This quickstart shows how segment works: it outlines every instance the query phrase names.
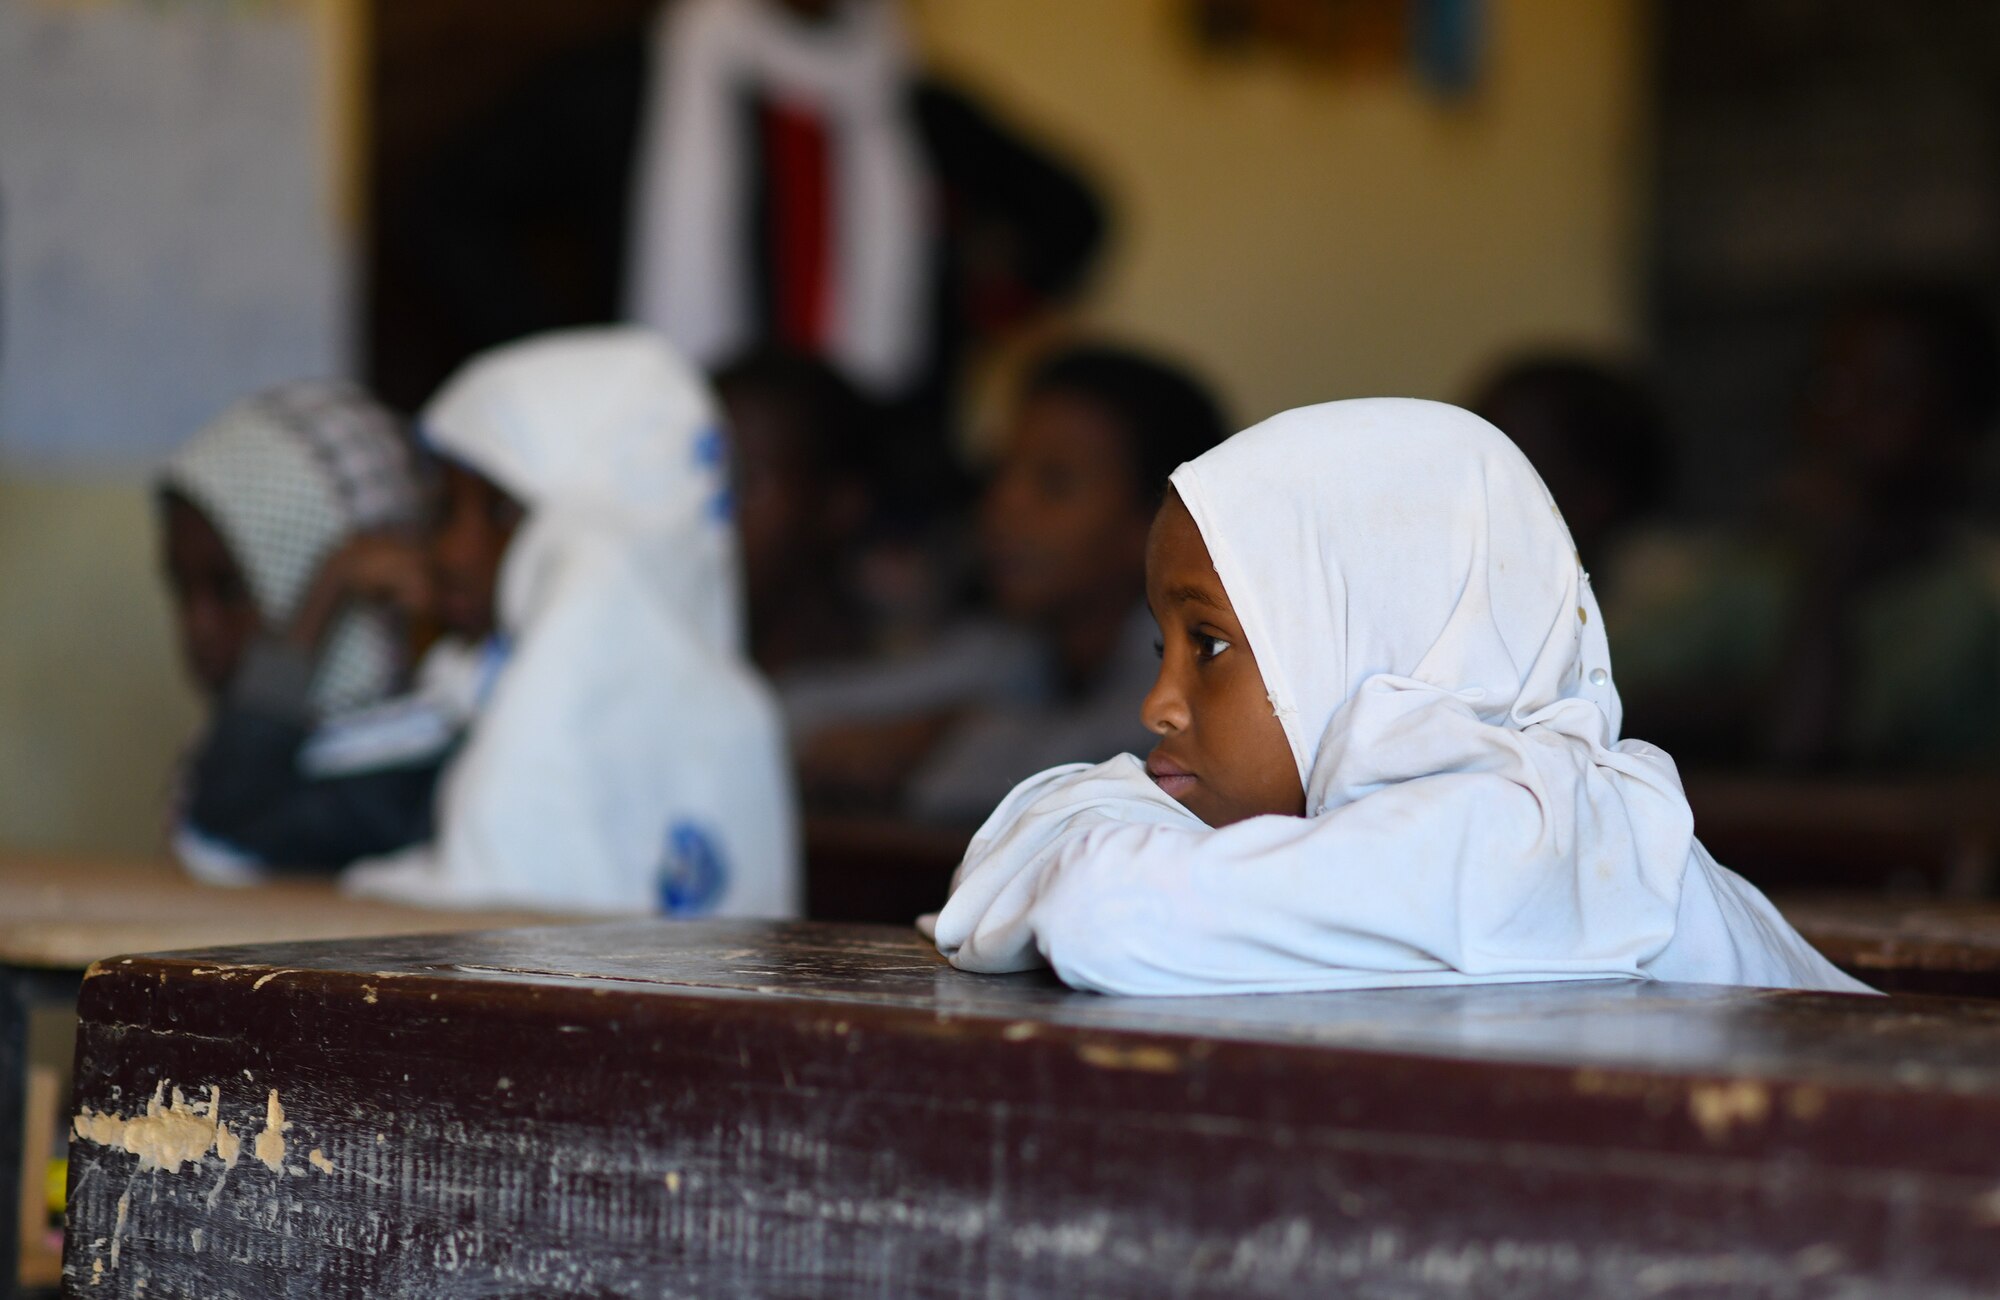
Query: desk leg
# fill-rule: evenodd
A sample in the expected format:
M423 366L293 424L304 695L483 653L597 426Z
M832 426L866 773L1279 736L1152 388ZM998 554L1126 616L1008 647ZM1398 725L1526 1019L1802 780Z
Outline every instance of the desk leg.
M21 972L0 968L0 1289L0 1294L15 1296L19 1290L20 1193L23 1184L22 1145L28 1067L26 990Z
M30 1014L39 1007L74 1008L82 980L76 973L0 967L0 1298L47 1296L54 1292L21 1284L21 1240L24 1209L41 1204L46 1169L24 1169L24 1132L27 1123L30 1074L33 1065L30 1048Z

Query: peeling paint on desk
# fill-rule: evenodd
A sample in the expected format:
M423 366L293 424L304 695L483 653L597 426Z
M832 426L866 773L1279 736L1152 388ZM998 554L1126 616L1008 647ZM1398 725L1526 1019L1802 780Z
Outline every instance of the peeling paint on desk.
M1179 1055L1169 1049L1153 1046L1122 1047L1104 1043L1086 1043L1078 1046L1077 1055L1080 1060L1099 1069L1169 1074L1180 1072L1182 1062Z

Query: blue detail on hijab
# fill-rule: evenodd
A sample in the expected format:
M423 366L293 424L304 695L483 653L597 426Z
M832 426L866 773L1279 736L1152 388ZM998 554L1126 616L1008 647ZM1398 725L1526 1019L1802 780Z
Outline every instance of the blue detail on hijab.
M726 524L734 518L735 504L727 470L730 458L728 441L724 430L719 424L703 430L694 441L695 464L704 469L715 471L716 490L706 504L705 514L713 522Z
M666 855L658 880L658 902L661 911L670 916L685 917L706 915L714 911L728 888L728 869L720 846L707 828L690 821L680 821L670 827L667 838Z

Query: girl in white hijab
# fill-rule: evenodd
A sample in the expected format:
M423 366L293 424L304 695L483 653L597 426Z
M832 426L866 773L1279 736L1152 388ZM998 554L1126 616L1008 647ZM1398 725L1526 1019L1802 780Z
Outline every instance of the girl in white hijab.
M559 332L496 349L470 362L423 412L428 441L508 516L481 592L439 562L440 597L490 611L492 634L473 679L470 734L442 780L436 841L395 857L350 867L344 882L355 892L444 905L510 904L585 911L786 917L798 909L795 816L777 708L741 651L740 585L722 428L707 385L661 337L639 328Z
M1133 994L1231 993L1625 977L1866 992L1809 948L1754 887L1716 863L1698 841L1672 759L1652 745L1618 737L1621 714L1599 609L1557 509L1533 469L1506 437L1472 414L1431 402L1374 398L1293 410L1240 434L1176 471L1148 550L1148 599L1163 636L1161 675L1144 702L1144 720L1161 738L1150 757L1054 769L1018 786L975 837L934 930L940 950L962 969L997 973L1047 964L1074 987Z

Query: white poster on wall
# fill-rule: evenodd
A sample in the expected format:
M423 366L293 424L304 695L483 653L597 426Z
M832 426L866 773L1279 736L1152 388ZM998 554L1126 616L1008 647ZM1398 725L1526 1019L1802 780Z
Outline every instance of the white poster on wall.
M0 0L0 471L141 473L233 398L270 382L348 371L351 267L336 217L322 58L309 4L274 3Z

